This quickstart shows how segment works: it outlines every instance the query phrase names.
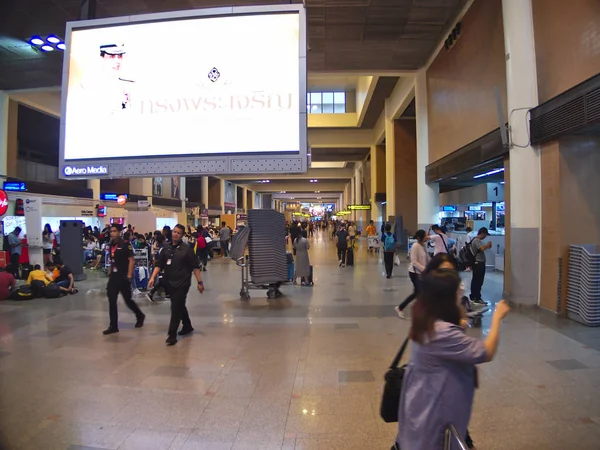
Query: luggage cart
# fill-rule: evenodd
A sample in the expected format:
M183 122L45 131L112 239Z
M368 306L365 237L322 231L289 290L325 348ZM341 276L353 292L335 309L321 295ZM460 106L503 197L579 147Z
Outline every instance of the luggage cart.
M251 297L249 291L251 289L258 289L267 290L267 297L270 299L274 299L282 296L283 295L279 289L282 283L262 284L256 284L250 281L250 269L249 256L247 255L241 257L236 260L236 265L241 268L241 282L240 299L243 301L248 301Z

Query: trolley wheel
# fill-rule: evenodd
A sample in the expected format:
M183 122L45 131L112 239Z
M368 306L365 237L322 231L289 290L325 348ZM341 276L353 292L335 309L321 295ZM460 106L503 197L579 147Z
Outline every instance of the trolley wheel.
M240 299L243 301L247 301L251 298L250 297L249 293L241 293L240 295Z

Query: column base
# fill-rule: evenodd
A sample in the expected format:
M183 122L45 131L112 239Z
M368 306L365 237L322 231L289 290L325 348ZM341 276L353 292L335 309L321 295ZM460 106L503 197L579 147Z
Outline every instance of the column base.
M511 242L510 247L510 258L511 264L509 276L510 276L510 301L516 304L527 305L537 305L539 302L539 286L540 268L539 264L540 244L540 232L539 228L510 228L510 238Z

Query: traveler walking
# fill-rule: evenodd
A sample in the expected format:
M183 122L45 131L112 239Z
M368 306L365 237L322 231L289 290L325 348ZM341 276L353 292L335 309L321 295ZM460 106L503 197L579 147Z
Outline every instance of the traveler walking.
M340 224L339 230L336 234L336 243L338 256L339 266L344 268L346 264L346 255L348 248L349 235L345 228L344 224Z
M17 226L7 237L10 250L10 263L11 273L15 279L19 279L19 263L22 251L22 244L19 236L21 232L21 228Z
M507 302L499 302L494 313L489 333L485 341L480 341L465 334L465 323L458 302L461 279L455 271L437 270L425 275L422 280L420 294L414 307L410 338L413 342L410 359L404 377L399 410L397 444L402 450L440 450L444 448L444 432L448 424L453 424L460 435L465 438L472 407L476 382L476 365L491 361L497 352L502 319L509 313Z
M299 276L301 279L301 284L304 286L308 285L310 274L310 264L309 257L310 243L306 237L306 233L304 230L297 238L293 245L296 252L294 283Z
M410 279L414 287L413 293L406 298L400 305L395 307L398 316L403 319L405 318L403 311L417 296L420 290L420 279L421 275L425 270L429 261L429 257L425 247L425 230L418 230L414 238L418 241L412 245L410 253L410 264L408 270Z
M225 221L223 221L221 229L219 231L220 242L222 250L222 255L227 258L229 254L229 241L231 237L231 229L227 226Z
M160 254L155 268L150 278L148 286L152 288L159 271L164 270L164 276L168 284L171 296L171 316L166 343L170 346L177 344L177 334L186 335L194 331L186 305L186 298L191 285L191 274L193 273L197 281L197 288L200 293L204 293L204 284L201 277L198 261L191 247L181 241L185 231L185 226L178 224L172 229L172 242L164 248ZM184 323L182 328L178 334L179 323Z
M120 236L121 231L119 226L113 224L110 228L110 235L111 241L109 245L109 256L110 260L109 277L107 288L107 294L109 305L109 327L103 331L103 335L107 335L119 332L118 323L118 311L117 304L118 294L121 293L125 302L128 307L136 316L135 328L140 328L144 325L145 316L132 298L132 287L131 282L135 265L132 245L124 241Z
M196 242L195 246L196 252L202 271L207 271L208 257L208 248L206 238L208 236L208 232L204 230L201 225L198 229Z
M472 241L470 245L472 251L475 259L472 270L471 293L470 298L475 304L486 305L488 303L482 300L481 290L484 282L486 269L486 260L485 251L493 246L491 241L489 241L484 245L482 241L489 235L488 229L484 227L479 230L477 236Z
M384 249L384 261L386 273L386 278L391 278L394 264L394 256L396 252L396 238L391 232L391 224L385 224L384 231L382 238L383 245Z

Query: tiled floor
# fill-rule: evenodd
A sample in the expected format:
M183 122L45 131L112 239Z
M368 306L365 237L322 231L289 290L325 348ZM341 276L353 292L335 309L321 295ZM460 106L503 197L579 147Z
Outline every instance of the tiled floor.
M250 303L239 302L239 272L233 262L214 260L206 274L206 294L191 293L188 304L196 332L173 347L165 347L164 342L169 313L169 304L149 304L140 296L139 301L148 317L144 328L135 330L133 317L121 303L121 333L104 338L100 332L107 326L107 304L98 274L80 284L81 294L60 299L0 304L0 430L6 450L127 449L152 450L235 449L389 449L397 426L380 421L378 411L383 375L408 329L409 321L398 320L392 307L411 291L405 265L396 269L392 280L385 280L378 256L358 251L354 268L338 268L330 240L316 236L311 254L316 280L315 287L284 286L285 297L268 302L264 291L253 291ZM505 322L498 359L481 367L481 387L477 393L470 431L479 449L600 449L600 332L540 311L514 312ZM497 301L501 290L501 276L489 273L483 290L487 299ZM485 318L483 330L469 330L474 335L485 333L489 318Z

